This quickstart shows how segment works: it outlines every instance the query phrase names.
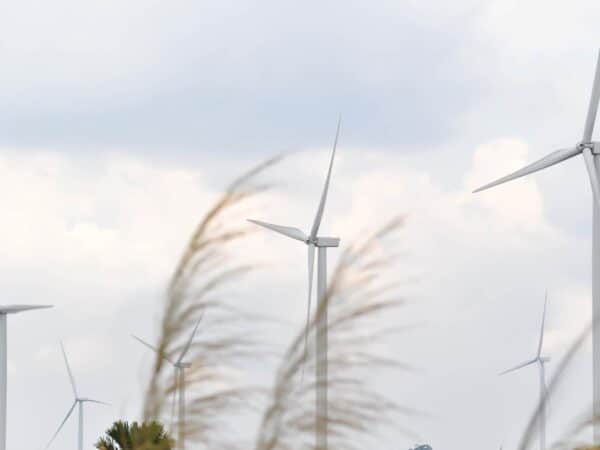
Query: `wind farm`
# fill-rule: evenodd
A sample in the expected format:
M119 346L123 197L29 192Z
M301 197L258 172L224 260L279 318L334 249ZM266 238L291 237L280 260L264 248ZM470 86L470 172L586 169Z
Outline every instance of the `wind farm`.
M11 315L34 310L50 308L52 306L44 305L8 305L0 307L0 450L6 450L6 439L7 431L6 427L7 419L7 394L8 386L7 367L8 355L7 346L8 342L7 337L7 331L8 327L7 320L8 316Z
M6 298L0 308L0 450L482 450L600 450L600 142L596 123L600 101L600 53L596 33L600 10L591 0L565 2L456 0L451 7L439 1L299 2L35 2L7 0L0 9L0 246L0 288Z

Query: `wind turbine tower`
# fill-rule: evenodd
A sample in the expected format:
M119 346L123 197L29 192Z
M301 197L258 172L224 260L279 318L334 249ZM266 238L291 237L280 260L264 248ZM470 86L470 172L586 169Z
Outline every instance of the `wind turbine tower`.
M490 183L474 191L478 192L544 169L581 154L584 160L588 174L593 194L592 255L592 317L594 325L592 332L593 362L593 433L595 445L600 445L600 425L598 421L600 416L600 281L600 165L598 158L600 151L600 143L592 140L594 127L600 98L600 53L599 53L589 106L584 127L582 139L573 146L555 151L515 172Z
M328 446L327 438L328 410L328 390L327 386L328 374L328 326L327 301L327 248L334 248L339 246L341 239L333 237L323 237L319 235L321 225L327 200L340 130L341 118L338 123L331 157L324 187L316 214L309 235L297 228L272 224L251 219L251 222L292 239L299 241L308 246L308 298L305 339L308 340L308 334L313 286L315 251L318 249L317 291L319 306L324 302L323 314L319 317L319 321L316 325L316 414L315 418L316 450L327 450Z
M47 450L54 441L76 408L78 406L78 423L77 446L77 450L83 450L84 432L84 405L87 403L99 404L109 406L108 404L97 400L79 396L74 377L70 367L66 353L63 345L61 341L61 348L64 360L69 377L74 396L74 401L66 416L61 423L52 438L47 445L46 448Z
M546 450L546 396L547 392L545 370L545 364L550 361L550 358L542 356L542 352L545 332L545 322L547 306L547 295L544 304L544 309L541 328L536 355L533 359L529 360L501 373L500 375L504 375L524 368L533 365L538 365L540 382L539 383L540 394L539 405L539 432L540 450Z
M7 317L10 315L33 310L51 308L51 306L47 305L36 306L34 305L12 305L0 307L0 450L6 450L6 439L7 431L6 427L7 419Z
M145 346L157 353L163 359L172 365L175 371L175 380L177 388L176 399L178 414L178 419L177 428L178 434L177 445L180 450L185 450L185 445L186 431L185 427L186 423L186 413L185 386L186 382L185 375L185 371L191 367L191 363L185 361L185 358L190 349L203 316L197 322L191 334L177 360L173 360L160 351L154 346L134 335L132 337Z

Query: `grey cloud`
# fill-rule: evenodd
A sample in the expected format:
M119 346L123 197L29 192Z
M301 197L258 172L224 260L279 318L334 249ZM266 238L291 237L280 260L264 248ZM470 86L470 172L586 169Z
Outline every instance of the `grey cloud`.
M56 62L68 66L64 73L54 74L51 67L37 65L35 54L29 64L38 72L2 85L9 102L0 106L0 144L19 147L48 146L82 151L99 150L115 147L185 155L198 151L265 153L329 142L338 112L346 117L345 144L393 147L438 143L456 133L457 119L472 106L481 88L464 49L469 38L470 16L464 16L466 24L448 16L438 21L421 13L409 4L383 3L365 5L360 2L307 3L301 6L286 2L267 2L255 7L234 3L221 8L214 2L165 14L164 20L154 19L151 30L137 30L149 36L147 42L124 41L121 47L108 47L109 54L81 55L74 50L73 60ZM111 33L111 16L97 29L91 28L88 33L99 33L98 40ZM116 75L105 76L103 65L121 64ZM141 63L135 55L157 52ZM97 76L85 70L91 64L99 67ZM7 63L19 64L10 54ZM77 80L77 71L89 80ZM19 50L19 40L10 43Z

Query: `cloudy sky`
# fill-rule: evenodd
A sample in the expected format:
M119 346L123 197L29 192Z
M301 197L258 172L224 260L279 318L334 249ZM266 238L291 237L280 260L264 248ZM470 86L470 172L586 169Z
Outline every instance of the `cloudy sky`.
M514 447L538 398L535 369L500 379L496 373L534 354L545 289L550 299L546 352L557 360L590 317L590 195L583 162L577 159L488 193L472 195L470 190L556 148L574 144L581 136L598 46L599 6L589 1L494 0L445 2L404 0L367 2L117 1L92 2L11 0L0 3L0 198L4 213L0 222L0 287L5 303L52 303L56 309L9 318L9 449L26 450L43 447L70 405L70 389L59 351L59 340L64 340L82 393L112 403L112 408L88 408L86 442L90 444L115 417L138 418L141 384L150 356L128 337L131 331L153 339L164 285L194 225L230 179L257 162L280 151L292 155L271 173L281 185L255 214L273 221L308 227L317 200L338 114L344 116L339 154L324 228L346 239L399 213L410 214L401 245L404 260L398 276L415 276L405 290L411 304L397 317L399 322L423 324L391 344L399 357L419 370L388 380L390 397L430 414L405 423L436 449ZM304 254L281 240L260 235L251 246L278 269L274 289L299 292L291 306L265 294L266 274L258 275L245 304L301 324L303 311ZM551 406L549 433L556 440L588 405L591 384L589 354L584 351ZM69 422L55 448L75 448L76 421ZM416 438L397 434L387 448L409 448ZM281 343L294 331L279 330Z

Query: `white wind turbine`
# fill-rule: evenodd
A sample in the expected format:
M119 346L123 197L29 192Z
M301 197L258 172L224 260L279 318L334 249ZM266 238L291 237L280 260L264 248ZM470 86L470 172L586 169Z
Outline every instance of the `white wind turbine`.
M177 445L180 450L185 450L185 416L186 412L185 407L185 370L191 368L191 363L183 361L188 352L192 344L203 315L197 322L178 359L175 362L154 346L146 342L140 338L134 335L132 337L158 354L163 359L169 363L174 367L177 392L178 420L177 428L178 436Z
M0 450L6 450L6 433L7 405L7 316L13 314L33 310L49 308L52 306L46 305L42 306L26 305L12 305L8 306L0 306Z
M100 401L84 397L80 397L77 390L75 382L67 357L63 344L61 343L61 348L66 367L68 373L74 396L74 401L66 416L61 423L52 438L47 445L46 448L47 450L54 441L77 406L78 408L78 444L77 446L78 450L83 450L84 422L84 403L91 403L109 406L108 404Z
M600 330L596 323L600 318L600 186L599 182L600 174L600 164L597 159L600 152L600 142L591 141L600 98L600 54L599 54L582 140L573 147L558 150L533 163L515 172L486 185L473 192L478 192L544 169L580 154L583 156L589 177L594 198L593 205L593 223L592 228L593 232L592 255L592 287L593 317L595 325L592 332L593 350L593 414L594 444L600 444L600 425L598 421L600 417Z
M537 364L539 370L540 384L539 417L539 434L540 450L546 450L546 389L545 364L550 361L550 358L542 356L545 328L545 323L547 304L547 296L546 294L541 328L538 346L536 356L532 359L520 364L515 367L505 371L500 374L501 375L507 374L535 364Z
M306 244L308 248L308 299L306 333L305 339L308 338L314 272L315 250L318 249L318 271L317 284L318 302L325 301L327 286L327 249L331 247L339 247L340 238L318 236L326 204L339 135L341 123L341 117L338 121L334 144L324 187L310 234L306 234L298 228L276 225L260 221L250 220L251 222ZM328 361L327 351L328 345L327 320L327 308L324 304L323 314L320 318L320 322L316 324L316 347L317 351L316 372L317 387L316 400L316 449L327 450L327 436L328 404L327 395Z

